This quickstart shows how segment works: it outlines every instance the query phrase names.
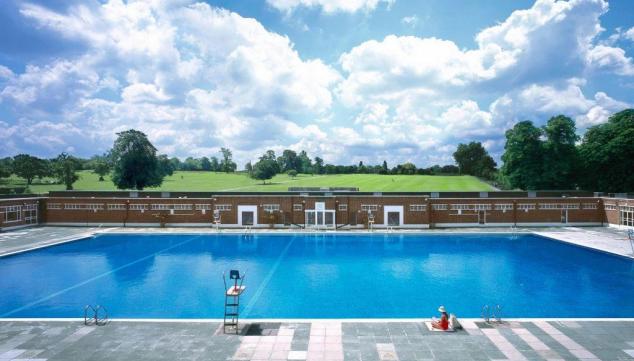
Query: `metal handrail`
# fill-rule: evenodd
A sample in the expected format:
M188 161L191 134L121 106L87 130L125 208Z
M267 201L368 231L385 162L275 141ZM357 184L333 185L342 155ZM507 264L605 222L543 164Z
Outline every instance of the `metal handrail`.
M95 325L100 326L108 324L108 311L104 306L98 305L94 307L91 305L86 305L84 308L84 325ZM103 310L103 317L100 318L99 314L100 310ZM92 313L91 317L88 317L89 311Z

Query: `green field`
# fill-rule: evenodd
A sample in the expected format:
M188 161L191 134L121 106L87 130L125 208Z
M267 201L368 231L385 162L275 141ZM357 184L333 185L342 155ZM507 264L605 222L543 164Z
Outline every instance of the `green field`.
M262 182L251 179L244 173L236 173L192 172L180 171L169 177L165 178L162 186L158 188L149 188L145 190L178 191L287 191L288 187L357 187L362 191L487 191L494 190L491 186L472 176L438 176L416 175L386 175L364 174L326 175L298 175L295 179L283 174L278 175L264 185ZM80 178L74 185L75 190L117 190L109 178L102 182L98 182L98 176L90 171L80 171ZM64 190L64 186L60 184L50 184L51 180L36 180L29 188L32 193L43 193L53 190ZM16 187L25 186L24 180L16 177L0 180L0 187Z

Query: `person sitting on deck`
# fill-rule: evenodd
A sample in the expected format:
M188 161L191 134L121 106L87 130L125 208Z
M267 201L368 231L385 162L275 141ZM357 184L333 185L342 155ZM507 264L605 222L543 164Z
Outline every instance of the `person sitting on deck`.
M441 305L437 310L441 313L441 317L438 321L435 317L432 322L432 326L433 328L445 331L448 330L449 326L449 316L445 308Z

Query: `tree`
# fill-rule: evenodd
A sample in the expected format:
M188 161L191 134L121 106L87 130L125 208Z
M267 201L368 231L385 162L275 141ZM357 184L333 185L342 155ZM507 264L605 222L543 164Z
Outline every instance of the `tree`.
M471 142L467 144L459 144L453 156L460 170L460 174L467 174L479 177L490 179L496 171L496 163L480 142Z
M36 157L25 154L19 154L14 157L13 162L13 173L27 181L27 185L31 185L34 178L37 177L44 177L49 173L48 166L46 163L46 161Z
M99 181L104 181L104 176L110 173L111 168L109 163L104 160L100 159L101 160L96 160L94 163L94 167L93 172L98 175L99 175Z
M542 153L542 145L540 139L542 132L539 128L535 127L531 121L524 121L517 123L512 129L505 131L506 138L505 151L502 157L504 164L500 172L508 179L508 182L511 186L527 190L533 190L538 189L541 185L541 178L543 154Z
M232 157L232 152L227 148L222 147L224 148L221 148L222 158L220 165L221 171L229 173L229 172L233 172L236 170L237 166L235 162L233 162Z
M389 169L386 160L384 160L382 165L381 168L380 174L387 174L389 173Z
M319 174L323 174L324 172L324 163L323 159L319 157L315 157L314 159L314 163L313 167L314 173Z
M189 158L186 158L183 164L183 169L189 171L197 171L201 169L201 165L200 160L196 159L192 157L187 157Z
M13 163L13 159L9 157L5 157L7 158L0 159L0 178L6 178L10 177L12 173Z
M543 132L547 138L543 145L543 160L541 176L541 182L543 187L549 189L572 189L576 184L576 178L578 171L578 152L575 144L579 138L576 134L575 122L571 118L560 115L550 119L543 128Z
M53 161L53 173L61 182L65 184L67 190L73 190L73 183L77 181L79 177L76 172L81 166L80 162L76 158L71 156L66 153L62 153Z
M281 156L277 159L278 161L279 168L281 172L289 172L287 171L292 170L301 171L301 164L296 152L290 149L286 149Z
M200 161L201 169L204 171L210 171L212 170L212 166L210 160L206 157L202 157Z
M158 159L156 155L156 149L150 142L145 134L136 130L133 129L118 133L112 149L112 154L114 165L112 179L117 188L122 189L134 189L141 190L147 187L161 186L163 180L164 174L160 171Z
M172 170L174 171L178 170L182 170L182 164L179 158L175 157L173 157L169 159L171 167Z
M276 157L275 152L272 150L267 150L259 159L259 161L268 161L272 162L266 166L272 166L274 170L274 174L276 174L280 172L280 167ZM255 164L254 167L255 169Z
M252 174L253 170L253 166L251 162L250 161L245 164L245 170L249 176Z
M299 153L298 157L299 161L299 167L298 172L306 174L313 173L312 164L311 160L308 156L306 152L303 150Z
M287 173L289 177L293 178L297 177L298 173L296 170L292 169L287 172Z
M627 109L611 116L607 123L591 127L586 131L579 149L579 155L583 165L580 183L585 189L608 192L630 192L634 191L634 135L634 109Z
M253 166L253 171L250 176L255 179L263 181L263 184L266 184L266 180L270 179L277 173L278 165L275 159L271 159L265 156L261 157L259 161Z
M210 156L211 169L212 171L217 172L221 171L220 163L219 162L217 157L213 156L211 158Z
M175 158L169 159L167 155L163 154L158 156L158 164L159 172L164 176L169 176L173 175L174 172L176 168L175 168L173 160L174 159L178 160L178 158Z

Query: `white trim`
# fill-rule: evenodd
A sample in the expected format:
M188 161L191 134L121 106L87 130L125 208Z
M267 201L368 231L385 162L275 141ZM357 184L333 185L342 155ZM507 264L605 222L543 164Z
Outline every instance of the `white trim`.
M253 223L252 227L257 227L258 225L258 206L256 205L238 205L238 226L243 226L242 221L242 213L245 212L253 212Z
M385 205L383 206L384 214L384 226L387 227L389 226L388 221L388 213L391 212L398 212L399 214L399 227L404 225L404 206L400 205Z

